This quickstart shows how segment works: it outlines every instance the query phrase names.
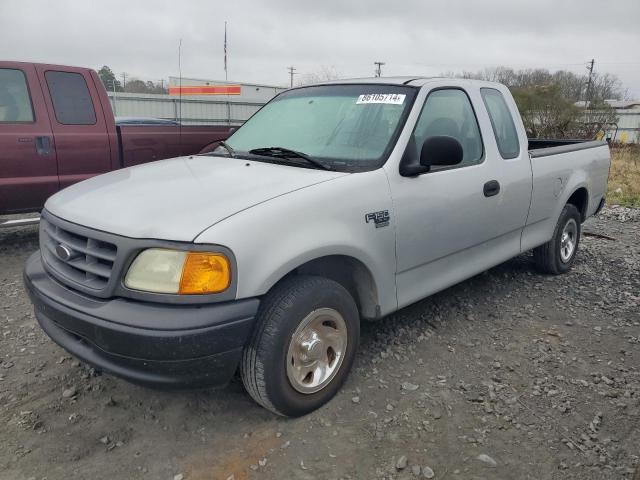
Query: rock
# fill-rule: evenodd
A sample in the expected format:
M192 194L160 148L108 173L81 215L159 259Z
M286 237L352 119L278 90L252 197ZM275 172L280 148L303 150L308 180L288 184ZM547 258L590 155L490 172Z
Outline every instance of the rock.
M409 382L403 382L401 386L402 390L409 391L414 391L418 389L419 387L419 385L413 384Z
M103 444L107 445L110 441L109 437L105 435L98 440Z
M360 402L360 397L358 396L353 396L355 397L351 397L353 398L351 399L354 404L359 404Z
M69 388L64 390L62 394L63 398L71 398L77 395L77 390L75 386L73 386Z
M413 465L411 468L413 475L418 476L420 475L421 471L421 467L417 465Z
M433 469L428 466L424 466L422 470L422 474L424 478L431 479L435 477L435 473L434 473Z
M488 465L492 467L496 467L497 463L493 458L486 454L481 454L477 456L477 459Z
M182 480L184 479L184 475L181 473L174 475L173 480Z
M406 468L407 466L408 460L406 455L401 455L398 459L395 466L397 470L402 470Z
M392 411L394 409L393 405L389 404L386 405L386 410L388 411Z

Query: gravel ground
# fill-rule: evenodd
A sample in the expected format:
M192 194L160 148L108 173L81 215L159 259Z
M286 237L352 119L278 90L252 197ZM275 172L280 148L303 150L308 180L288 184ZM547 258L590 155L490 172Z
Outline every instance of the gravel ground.
M84 366L51 342L38 328L22 285L21 270L27 255L38 247L36 227L0 231L0 479L45 479L307 479L431 478L442 479L640 479L640 211L613 207L588 222L573 272L557 277L536 274L529 255L523 255L380 321L365 324L356 366L341 393L327 406L304 418L291 420L274 416L251 402L237 379L224 389L192 392L162 392L137 387Z

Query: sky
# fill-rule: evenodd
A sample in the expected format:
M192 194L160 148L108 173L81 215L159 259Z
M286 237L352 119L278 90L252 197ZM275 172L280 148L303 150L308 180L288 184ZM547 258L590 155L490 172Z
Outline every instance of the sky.
M228 78L233 81L279 85L289 85L288 66L295 66L298 78L328 67L344 78L374 76L374 61L384 61L383 75L433 76L448 72L474 71L494 67L563 69L586 74L586 63L595 58L595 72L617 74L633 98L640 98L640 0L597 1L593 0L443 0L398 0L394 2L375 0L234 0L110 1L80 0L0 0L0 59L56 63L97 68L107 64L116 73L151 81L178 75L178 45L182 38L182 76L224 80L224 23L228 24Z

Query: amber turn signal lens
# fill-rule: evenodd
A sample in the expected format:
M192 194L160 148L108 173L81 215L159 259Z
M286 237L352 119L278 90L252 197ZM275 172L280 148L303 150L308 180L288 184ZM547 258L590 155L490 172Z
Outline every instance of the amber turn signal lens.
M179 290L179 294L209 294L222 292L228 288L231 282L231 271L229 261L225 256L219 253L197 252L189 252L187 256L183 267Z

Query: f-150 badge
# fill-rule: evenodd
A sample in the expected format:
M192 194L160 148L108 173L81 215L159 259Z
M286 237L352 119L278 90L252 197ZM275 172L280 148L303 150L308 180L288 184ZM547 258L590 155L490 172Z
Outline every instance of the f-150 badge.
M366 223L374 222L376 228L384 227L389 225L390 217L388 209L383 211L373 212L365 214L365 219Z

